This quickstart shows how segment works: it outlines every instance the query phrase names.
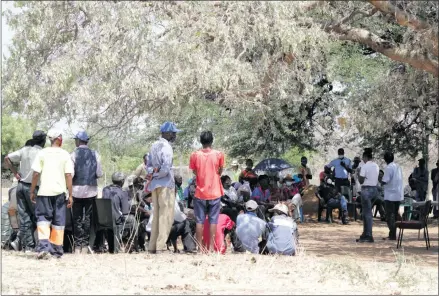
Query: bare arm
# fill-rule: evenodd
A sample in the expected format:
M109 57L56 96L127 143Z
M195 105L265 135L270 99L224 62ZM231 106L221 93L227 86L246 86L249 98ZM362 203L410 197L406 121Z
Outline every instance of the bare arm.
M35 196L34 191L35 193L36 186L38 183L40 175L40 173L34 171L33 173L31 186L30 193L31 200L34 204L35 202Z
M69 196L67 208L71 208L73 203L72 190L72 174L68 173L66 173L65 176L65 178L67 186Z
M13 166L11 161L7 155L4 159L5 165L10 169L17 180L20 180L21 178L21 177L18 173L14 166Z

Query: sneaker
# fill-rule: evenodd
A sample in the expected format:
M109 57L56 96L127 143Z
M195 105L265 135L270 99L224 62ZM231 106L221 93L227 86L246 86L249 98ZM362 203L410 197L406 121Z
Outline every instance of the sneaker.
M365 243L363 242L373 243L374 241L373 237L371 236L366 236L364 237L356 240L356 242Z
M40 260L44 259L48 259L50 254L48 251L42 251L37 254L37 259L41 259Z

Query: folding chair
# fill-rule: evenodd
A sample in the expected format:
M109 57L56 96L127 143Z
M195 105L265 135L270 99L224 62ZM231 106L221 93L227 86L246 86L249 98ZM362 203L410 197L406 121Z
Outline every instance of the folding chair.
M89 244L91 247L94 246L96 238L98 232L102 231L106 231L108 235L107 240L110 253L118 253L120 241L119 243L120 236L116 235L118 230L112 215L112 199L95 199L93 203L92 221L90 229L90 240Z
M428 224L428 216L432 210L431 201L432 200L428 200L423 206L419 207L419 210L410 210L411 214L416 212L419 213L419 220L397 221L395 226L400 229L397 244L397 248L401 247L404 229L424 230L424 237L426 244L427 251L430 246L430 241L427 224Z

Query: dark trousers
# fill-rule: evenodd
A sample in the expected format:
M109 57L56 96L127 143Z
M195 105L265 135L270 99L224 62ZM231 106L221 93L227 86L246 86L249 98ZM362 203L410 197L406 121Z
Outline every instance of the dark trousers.
M186 220L182 222L178 222L174 221L171 230L169 237L170 242L171 242L175 247L177 242L177 238L181 236L185 252L186 251L194 251L196 247L196 245L193 237L189 221L187 220Z
M437 184L435 188L434 187L432 191L433 197L433 201L437 201L438 199L438 194L439 188ZM439 212L438 208L439 208L438 206L435 206L433 209L433 213L434 217L439 217Z
M90 231L91 219L93 207L93 200L97 197L85 198L75 198L74 196L74 201L72 209L73 215L74 237L74 245L79 248L84 247L89 247Z
M19 182L17 186L16 196L17 198L17 205L19 217L19 237L23 249L35 248L35 243L34 232L36 228L35 205L31 202L30 197L30 192L31 184ZM35 190L35 195L37 192Z
M349 179L345 178L347 179L335 178L335 186L338 192L341 192L341 186L345 186L350 188L350 184Z
M391 201L385 200L386 216L387 223L389 230L389 238L397 239L396 238L396 228L395 224L398 214L400 205L400 201Z
M372 201L372 207L374 204L377 208L380 215L381 220L382 219L386 218L385 202L379 198L377 198Z
M55 256L63 256L63 248L64 232L66 217L66 204L65 193L55 196L37 196L36 199L35 215L37 220L38 238L38 245L36 249L37 252L46 251Z

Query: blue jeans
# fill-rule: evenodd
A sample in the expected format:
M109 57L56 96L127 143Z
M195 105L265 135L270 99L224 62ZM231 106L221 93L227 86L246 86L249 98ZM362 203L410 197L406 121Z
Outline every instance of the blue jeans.
M344 212L345 211L347 211L347 202L344 196L339 197L341 198L332 198L327 202L328 211L336 208L340 209Z
M368 236L372 237L372 227L373 223L372 206L372 200L378 197L378 190L376 186L372 187L373 186L366 186L368 187L363 186L361 190L361 199L363 219L363 236Z

